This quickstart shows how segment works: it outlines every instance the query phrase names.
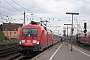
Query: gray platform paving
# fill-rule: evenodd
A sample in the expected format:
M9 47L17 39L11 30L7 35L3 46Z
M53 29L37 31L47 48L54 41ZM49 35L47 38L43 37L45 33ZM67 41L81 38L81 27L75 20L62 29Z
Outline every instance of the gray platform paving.
M85 50L79 47L73 45L73 49L71 52L71 46L69 45L68 47L64 42L63 44L59 43L54 46L43 52L37 56L30 60L90 60L90 51Z

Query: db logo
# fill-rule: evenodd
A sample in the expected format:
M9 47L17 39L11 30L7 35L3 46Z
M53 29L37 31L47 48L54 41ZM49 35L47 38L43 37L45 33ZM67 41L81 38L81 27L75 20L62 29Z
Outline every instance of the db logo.
M31 40L27 40L27 43L31 43Z

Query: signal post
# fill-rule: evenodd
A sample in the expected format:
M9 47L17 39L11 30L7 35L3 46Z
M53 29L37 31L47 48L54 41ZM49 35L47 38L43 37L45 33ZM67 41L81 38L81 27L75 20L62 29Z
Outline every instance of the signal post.
M86 37L87 28L86 30L87 26L87 23L85 21L84 26L85 31L84 29L84 31Z

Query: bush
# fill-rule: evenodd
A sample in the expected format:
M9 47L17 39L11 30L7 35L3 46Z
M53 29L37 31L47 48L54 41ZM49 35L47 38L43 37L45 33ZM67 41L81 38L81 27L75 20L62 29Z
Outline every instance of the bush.
M0 41L7 40L8 38L8 36L7 38L1 30L0 33Z
M1 30L0 32L0 44L9 44L14 43L18 43L18 39L10 39L4 35L4 34Z

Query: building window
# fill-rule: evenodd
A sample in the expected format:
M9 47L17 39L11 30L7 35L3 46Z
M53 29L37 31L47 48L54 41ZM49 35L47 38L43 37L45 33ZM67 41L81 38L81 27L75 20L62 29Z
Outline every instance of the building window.
M13 33L16 34L16 32Z
M5 34L9 33L7 32L3 33Z

